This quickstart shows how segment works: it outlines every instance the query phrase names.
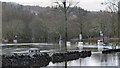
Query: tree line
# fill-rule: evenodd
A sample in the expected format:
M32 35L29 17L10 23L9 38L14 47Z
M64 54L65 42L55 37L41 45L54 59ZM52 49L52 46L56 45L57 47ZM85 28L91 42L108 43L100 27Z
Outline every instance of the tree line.
M3 10L2 15L2 22L3 20L2 26L3 40L7 39L10 43L11 42L15 39L17 39L19 43L20 42L47 42L56 43L59 41L60 35L62 38L63 41L65 37L64 32L65 32L64 25L65 25L64 20L64 13L65 12L61 11L60 7L48 7L30 6L26 6L13 3L9 3L3 2L2 5ZM98 38L99 36L99 32L102 31L103 31L104 36L113 38L117 38L118 33L117 29L118 25L118 15L116 12L100 11L97 12L93 11L87 11L79 7L71 7L68 11L67 16L68 20L67 21L67 28L68 40L79 38L79 34L80 34L82 30L83 38L85 39L94 38Z

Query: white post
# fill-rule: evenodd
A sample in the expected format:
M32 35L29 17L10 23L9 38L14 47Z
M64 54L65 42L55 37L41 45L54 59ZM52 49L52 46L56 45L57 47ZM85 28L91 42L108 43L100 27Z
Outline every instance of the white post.
M102 51L103 49L103 42L100 40L98 40L98 51Z
M78 42L78 46L81 51L83 48L83 42Z
M99 34L100 36L99 35L100 39L96 42L98 42L98 51L102 51L103 49L103 32L101 30Z
M62 43L62 39L60 35L59 41L59 45L63 44Z
M62 37L60 35L59 43L58 43L60 47L61 50L62 41Z
M80 34L79 36L80 42L82 39L82 34Z
M82 36L82 34L80 34L79 37L80 42L78 42L78 46L81 51L83 48Z
M13 40L14 43L17 43L17 40Z
M71 46L71 42L67 41L66 45L69 47Z

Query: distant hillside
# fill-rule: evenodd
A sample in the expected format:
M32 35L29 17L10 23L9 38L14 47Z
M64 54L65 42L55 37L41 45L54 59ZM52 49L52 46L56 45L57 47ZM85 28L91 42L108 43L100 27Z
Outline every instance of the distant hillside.
M58 42L60 34L64 40L64 25L65 27L64 18L64 12L59 8L48 7L32 6L26 6L14 3L2 2L3 13L2 17L3 21L3 39L9 39L10 41L14 39L15 39L16 34L18 36L17 39L19 39L20 42ZM102 12L93 12L87 11L79 7L73 7L72 9L71 7L67 13L67 17L68 21L67 22L67 26L68 40L75 38L79 38L78 37L82 30L82 32L84 36L84 38L93 37L98 37L99 35L99 31L103 31L104 35L106 36L115 37L117 33L116 28L117 30L117 15L116 13Z

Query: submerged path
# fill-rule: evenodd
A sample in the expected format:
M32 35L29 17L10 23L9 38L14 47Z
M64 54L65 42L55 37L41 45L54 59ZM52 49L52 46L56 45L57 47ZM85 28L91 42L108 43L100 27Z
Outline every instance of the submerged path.
M27 45L25 46L30 45L34 45L38 46L43 45L55 45L57 44L47 43L10 43L8 44L0 44L0 46L16 46L14 45L22 46ZM102 48L112 49L112 46L104 46L92 45L83 45L83 48L93 48L104 47ZM116 46L116 49L119 49L120 47L120 46ZM77 47L79 46L74 46ZM68 45L68 47L69 47L69 46Z
M9 46L20 45L20 46L27 45L54 45L56 44L46 43L12 43L8 44L0 44L0 46Z

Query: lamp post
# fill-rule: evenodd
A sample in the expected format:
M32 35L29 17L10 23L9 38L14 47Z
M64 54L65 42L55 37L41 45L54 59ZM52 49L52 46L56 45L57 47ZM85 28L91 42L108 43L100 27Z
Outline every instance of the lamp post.
M68 42L67 36L68 38L67 31L67 9L66 0L63 0L62 2L64 10L64 18L65 26L64 24L65 32L65 39L64 43L65 47L65 50L67 50L67 40Z
M59 7L62 7L64 13L64 32L66 33L64 35L65 35L65 38L64 38L64 44L67 51L67 41L68 41L68 34L67 34L67 21L68 19L67 19L67 12L70 7L70 6L73 6L73 4L72 4L73 2L72 2L73 0L71 0L71 4L70 1L67 1L67 0L60 0L60 2L58 0L56 0L56 2L55 3L59 5ZM74 6L77 5L79 2L77 2L74 4ZM61 2L61 3L60 2ZM62 5L61 5L62 4Z
M65 18L64 22L65 20L65 26L64 24L65 30L65 39L64 43L65 47L65 51L67 51L67 11L66 0L63 0L62 2L64 10L64 16ZM67 61L65 61L65 68L67 68Z

